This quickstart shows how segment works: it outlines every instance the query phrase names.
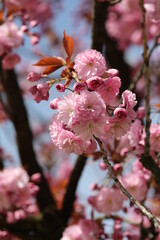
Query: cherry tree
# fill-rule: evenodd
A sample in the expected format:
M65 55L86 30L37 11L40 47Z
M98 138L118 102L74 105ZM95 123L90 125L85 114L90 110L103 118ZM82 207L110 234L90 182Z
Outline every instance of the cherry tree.
M159 185L160 179L159 155L160 151L159 141L160 137L159 112L160 107L159 92L159 72L160 4L158 0L99 0L81 2L73 17L84 20L86 31L92 31L91 48L85 48L82 35L77 39L64 30L61 39L52 29L49 22L56 21L56 9L60 11L63 5L63 1L44 2L40 0L33 1L27 0L7 0L1 2L0 21L0 74L1 92L0 96L1 112L1 122L12 121L16 134L16 141L21 163L18 167L11 166L7 168L7 159L11 159L1 147L0 155L0 239L60 239L64 240L129 239L160 239ZM43 101L48 101L48 108L54 113L48 126L44 125L32 132L24 101L24 96L31 97L38 104ZM29 39L35 50L42 36L47 36L52 43L52 48L53 55L44 53L42 48L36 56L37 60L32 62L32 71L16 68L23 59L23 52L19 54L17 50L20 46L24 46L25 39ZM103 182L98 179L89 187L92 192L85 200L85 204L80 201L79 196L76 190L84 169L90 160L93 164L98 163L97 170L102 172ZM130 63L129 49L133 52L133 45L142 49L142 54L136 50L139 57L136 63ZM41 136L46 133L50 133L50 140L46 143ZM73 167L71 156L72 152L77 158ZM25 78L24 84L20 83L21 78ZM52 95L53 91L57 92L56 97Z

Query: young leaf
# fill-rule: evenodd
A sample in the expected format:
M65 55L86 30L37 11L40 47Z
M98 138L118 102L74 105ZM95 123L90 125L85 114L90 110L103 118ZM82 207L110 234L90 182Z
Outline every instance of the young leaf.
M4 14L2 10L0 10L0 23L3 23L3 20Z
M64 30L63 44L65 50L69 58L70 56L71 58L73 51L73 41L72 37L66 35Z
M18 6L14 5L10 7L7 12L7 18L14 14L18 12L23 8L19 7L16 7Z
M158 108L160 108L160 103L157 103L155 106Z
M43 75L48 75L53 72L60 68L62 66L56 66L58 67L54 66L49 66L48 68L47 66L43 72Z
M66 63L64 59L59 57L45 57L41 59L36 63L32 65L34 66L47 67L54 67L58 69L59 68L65 65Z

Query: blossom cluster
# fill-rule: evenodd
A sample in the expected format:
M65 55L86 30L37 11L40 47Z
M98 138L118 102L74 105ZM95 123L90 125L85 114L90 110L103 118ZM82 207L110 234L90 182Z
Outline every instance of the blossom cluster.
M14 68L16 64L18 64L21 60L18 54L14 53L15 48L21 47L24 43L24 33L30 38L31 44L37 44L40 39L40 33L36 33L31 31L31 29L39 24L43 29L44 23L47 24L49 19L52 17L52 13L48 3L44 3L43 1L39 0L34 1L28 0L18 1L20 0L8 0L4 2L4 7L6 11L2 16L4 15L1 20L0 31L0 56L2 59L2 63L3 69L7 69L9 70ZM20 26L16 23L15 18L18 18L22 24Z
M145 115L145 111L144 107L139 107L135 112L135 107L137 103L136 96L132 91L126 90L120 95L121 80L117 69L111 69L107 68L106 61L101 53L92 49L88 49L75 56L74 61L71 60L72 52L72 41L70 37L66 36L64 31L63 45L67 54L66 60L60 57L45 57L41 59L33 65L46 68L42 73L30 72L28 76L28 81L38 83L30 88L34 100L38 103L42 100L49 100L49 90L56 84L56 90L64 95L50 101L50 109L56 110L49 128L52 142L54 146L69 153L92 155L97 161L99 150L98 143L101 143L109 159L113 165L113 172L118 177L120 182L131 194L135 199L147 205L147 199L149 208L152 208L151 203L157 193L150 193L149 185L151 180L151 173L145 169L140 161L140 156L144 153L145 137L145 132L143 122ZM146 228L150 228L150 222L139 213L137 208L129 205L128 200L121 192L110 178L104 186L99 186L93 183L92 188L94 195L89 196L88 202L92 209L91 217L94 217L94 212L103 216L99 221L84 219L84 215L81 215L77 222L70 225L66 228L61 239L64 240L75 239L96 239L100 237L107 239L103 226L104 220L109 218L114 220L113 228L114 232L110 236L114 239L123 239L124 236L128 239L139 239L140 234L139 227L141 223ZM160 150L159 145L160 128L158 124L151 124L150 131L150 155L155 159ZM48 77L59 68L63 68L59 78ZM108 171L106 164L100 161L99 165L102 170ZM61 209L62 195L61 191L58 197L59 205ZM128 226L122 227L125 221L133 221ZM126 172L128 162L132 164ZM62 188L66 187L63 182ZM149 193L151 198L147 198ZM137 217L138 223L136 221Z
M71 79L77 83L74 83L72 92L66 94L61 98L56 98L50 102L50 107L57 110L57 111L50 126L50 131L52 142L60 149L64 149L69 153L81 154L85 152L94 152L97 146L94 139L99 138L103 143L109 137L122 137L130 129L132 121L135 119L136 115L134 108L136 104L136 99L135 94L128 90L122 93L122 103L118 104L118 99L119 89L121 85L121 81L118 75L118 70L114 69L107 69L105 60L101 53L95 50L88 49L78 54L75 58L73 67L71 71ZM49 82L39 83L38 85L30 88L30 92L33 94L33 98L38 102L42 100L48 100L49 94L48 90L52 80ZM31 72L28 76L28 80L33 81L38 81L40 77L39 74ZM59 92L64 92L67 87L66 84L57 84L56 87Z
M106 29L110 36L116 39L118 44L119 48L124 49L130 44L141 44L142 42L141 20L141 12L138 0L124 0L114 6L110 7L107 21L106 22ZM160 27L160 21L159 23L160 17L159 11L160 7L159 0L151 1L153 0L146 0L144 6L147 12L147 19L146 23L147 29L147 37L148 39L152 39L156 36L159 31ZM127 31L126 29L127 26Z
M23 219L30 215L38 213L38 209L36 205L35 198L36 194L37 194L39 189L37 185L35 185L34 180L38 180L39 176L35 174L35 175L32 176L33 181L30 181L29 177L25 170L20 167L16 167L18 168L6 168L2 171L0 173L0 200L1 198L0 205L0 213L6 215L6 220L8 223L12 223L21 219Z

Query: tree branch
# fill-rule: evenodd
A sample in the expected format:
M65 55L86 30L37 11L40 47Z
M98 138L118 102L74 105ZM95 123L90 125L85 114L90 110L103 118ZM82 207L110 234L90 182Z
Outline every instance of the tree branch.
M123 51L122 51L117 48L117 44L116 41L111 38L108 34L106 29L105 24L107 17L107 13L108 7L110 3L108 2L98 2L94 0L93 9L92 30L92 48L103 53L103 50L105 50L105 55L106 59L111 67L119 70L119 75L122 81L122 85L120 89L121 93L129 87L130 81L130 75L131 71L129 66L124 60L124 55ZM104 48L105 45L105 49Z
M143 48L143 53L144 71L144 75L146 83L146 91L145 96L146 110L145 119L146 117L145 126L145 131L146 135L145 140L145 145L144 154L147 156L149 156L150 148L150 122L151 124L150 115L150 84L151 86L149 75L149 65L148 50L148 46L146 32L146 11L144 7L144 0L140 0L139 2L142 14L142 30Z
M117 44L115 40L110 37L107 32L107 30L106 29L105 41L106 47L106 51L105 56L106 54L106 59L107 59L110 65L110 67L115 68L119 70L119 75L121 79L122 83L121 89L120 90L120 94L126 90L129 86L131 79L131 69L129 65L125 62L124 57L124 52L117 48Z
M100 147L101 153L103 160L107 167L111 178L114 180L115 184L119 187L122 192L132 203L136 205L147 218L153 223L156 228L160 229L160 223L159 219L150 212L139 202L129 193L114 174L112 167L109 161L108 160L107 155L104 149L100 140L96 138L97 141Z
M92 26L92 41L91 48L101 52L102 53L103 53L103 49L105 38L105 24L107 13L107 8L109 3L105 2L99 2L95 0L93 2L93 9Z
M49 205L56 206L56 205L51 193L47 182L43 175L42 170L37 162L32 142L33 142L33 138L32 133L30 128L26 111L23 101L21 93L14 70L3 71L1 61L0 64L0 72L2 85L5 92L7 98L7 102L8 106L7 107L9 115L10 118L15 128L17 136L17 140L18 148L21 160L23 165L26 169L28 173L30 176L35 173L39 172L41 175L41 181L39 185L40 189L37 196L38 205L42 211Z
M69 183L67 188L66 193L64 197L63 206L61 211L61 215L63 219L65 226L67 222L72 213L73 209L73 204L75 200L75 194L78 183L85 165L87 158L86 156L80 155L77 160L74 168L71 175Z
M144 68L144 62L143 62L136 75L133 79L128 89L132 91L135 87L135 86L140 78L142 77ZM154 50L159 44L158 39L159 41L160 35L160 33L158 33L154 40L154 41L153 45L149 51L148 56L149 61L150 59L150 58Z

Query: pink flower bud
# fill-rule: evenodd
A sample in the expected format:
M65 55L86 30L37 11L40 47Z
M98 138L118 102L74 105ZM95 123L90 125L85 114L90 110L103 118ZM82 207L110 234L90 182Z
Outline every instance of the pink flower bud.
M127 113L125 109L124 108L120 108L118 107L114 110L114 114L115 118L121 119L125 119L127 117Z
M107 73L109 77L114 77L119 75L119 71L116 69L109 69L108 68Z
M35 183L39 183L41 180L41 174L40 173L36 173L31 176L31 181Z
M123 158L124 157L127 156L129 149L126 147L125 147L121 149L120 154Z
M21 31L24 32L28 32L29 30L28 26L26 25L22 25L21 27Z
M39 21L37 20L34 20L30 21L30 26L33 27L37 26L39 23Z
M93 191L98 189L97 183L92 183L90 186L90 190L92 190Z
M42 100L48 100L49 96L48 89L49 91L49 87L48 83L41 83L36 86L31 87L29 90L33 96L33 99L38 103Z
M137 111L137 118L139 119L143 119L145 116L145 108L143 107L139 107Z
M106 164L104 162L100 162L99 165L100 169L102 170L106 170L107 168Z
M60 100L60 98L56 98L50 102L50 108L54 110L58 108L58 103Z
M27 216L26 212L22 209L18 209L20 210L16 210L14 213L14 217L16 221L20 220L21 219L25 219Z
M122 165L118 163L114 165L113 168L114 172L116 175L121 173L122 169Z
M29 92L33 95L33 99L38 103L42 100L42 97L37 89L37 86L31 86L33 87L29 88Z
M80 92L86 89L86 83L80 82L78 82L74 84L73 89L74 92Z
M101 86L102 87L104 83L104 82L100 77L96 76L94 77L89 78L87 81L86 80L89 89L94 90L99 90Z
M38 42L39 44L40 36L35 34L33 36L32 34L30 41L31 39L31 44L34 45L36 45Z
M41 78L41 74L39 73L33 72L33 71L29 73L27 79L28 80L31 82L33 82L37 81Z
M65 85L63 84L57 84L56 87L57 91L62 92L66 91L65 90Z
M42 95L43 96L44 96L48 94L49 87L48 83L44 82L46 83L41 83L37 85L38 92L39 91Z

